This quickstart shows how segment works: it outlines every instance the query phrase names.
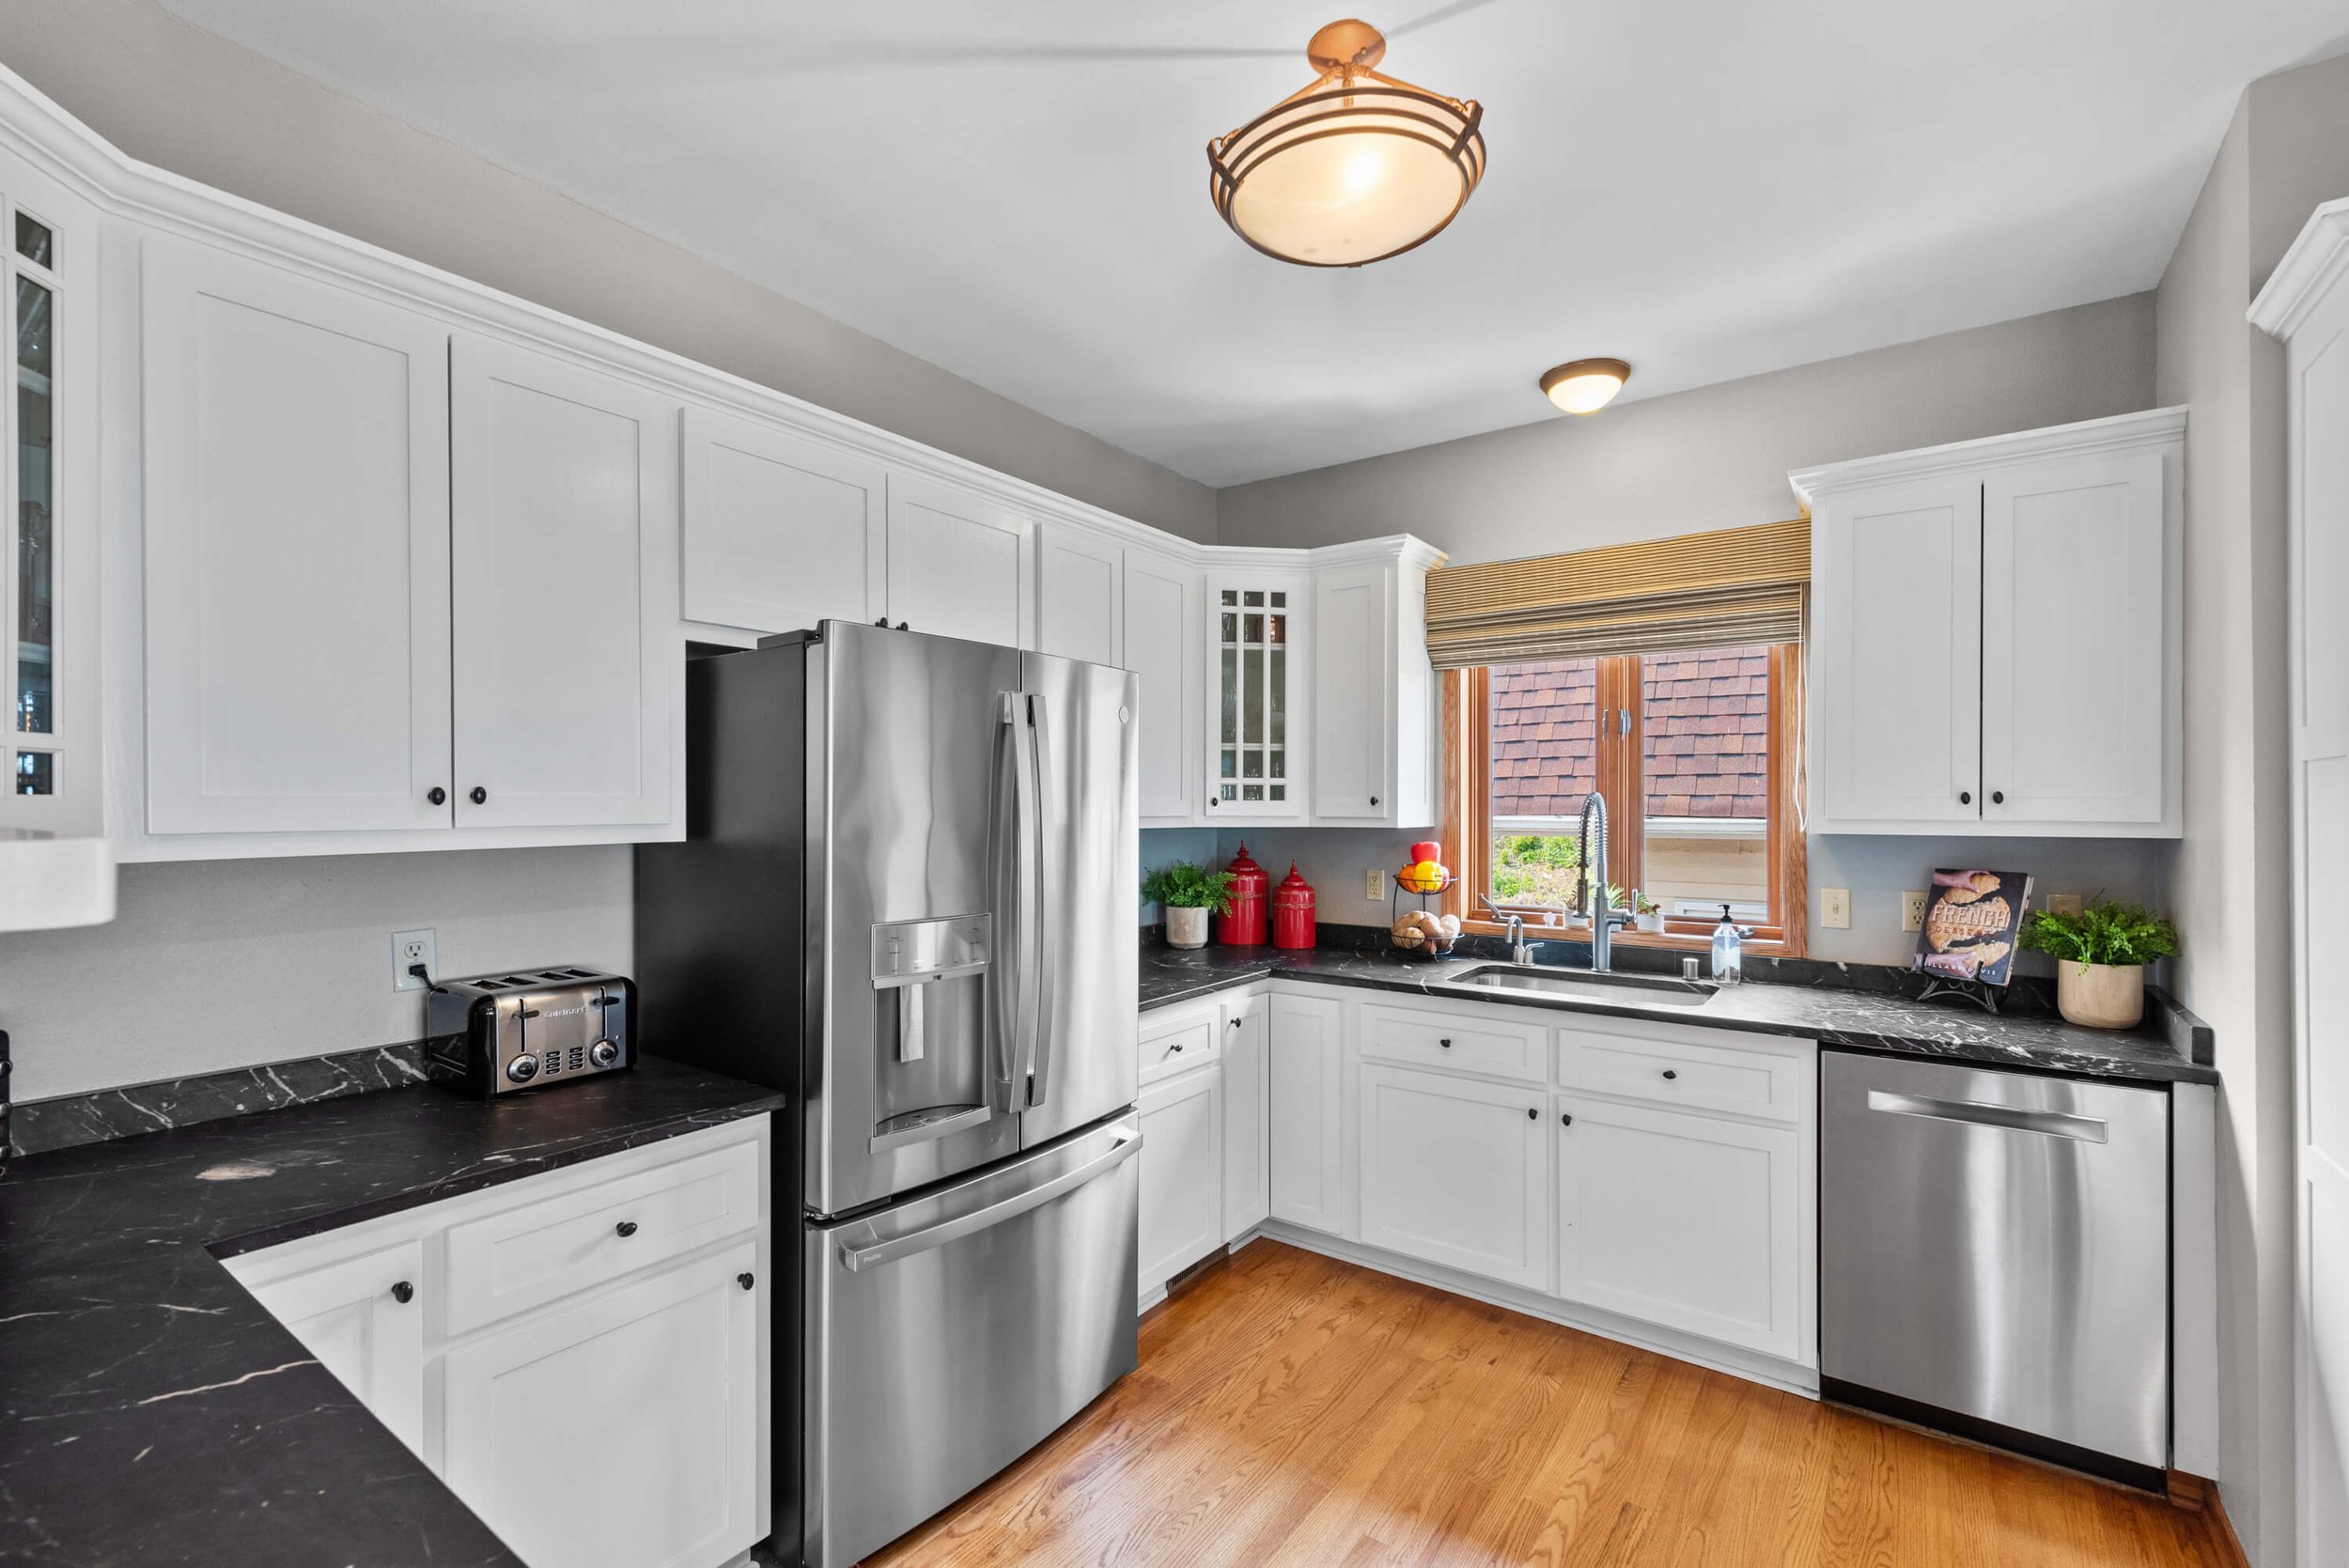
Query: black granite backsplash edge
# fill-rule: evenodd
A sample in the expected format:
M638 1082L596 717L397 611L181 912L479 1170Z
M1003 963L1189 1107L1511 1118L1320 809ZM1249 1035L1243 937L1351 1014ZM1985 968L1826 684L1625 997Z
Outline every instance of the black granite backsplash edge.
M423 1039L15 1104L8 1116L8 1156L33 1155L132 1135L421 1083L444 1075L429 1064Z

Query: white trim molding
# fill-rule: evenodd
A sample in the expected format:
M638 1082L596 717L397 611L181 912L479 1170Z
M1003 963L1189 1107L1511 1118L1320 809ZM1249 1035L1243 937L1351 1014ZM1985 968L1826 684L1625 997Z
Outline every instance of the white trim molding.
M2246 312L2248 322L2279 338L2291 336L2349 265L2349 196L2319 205Z
M1797 501L1808 509L1823 495L1856 489L1931 478L2046 458L2072 460L2161 445L2178 439L2186 428L2187 410L2182 405L1817 466L1789 473L1788 481Z

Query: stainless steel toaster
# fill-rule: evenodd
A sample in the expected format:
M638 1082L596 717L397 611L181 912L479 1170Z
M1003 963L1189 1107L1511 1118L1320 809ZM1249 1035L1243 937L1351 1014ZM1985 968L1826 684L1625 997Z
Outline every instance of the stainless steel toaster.
M623 1070L634 1064L635 985L626 977L573 967L499 973L433 983L428 999L428 1052L434 1063L471 1094L485 1097Z

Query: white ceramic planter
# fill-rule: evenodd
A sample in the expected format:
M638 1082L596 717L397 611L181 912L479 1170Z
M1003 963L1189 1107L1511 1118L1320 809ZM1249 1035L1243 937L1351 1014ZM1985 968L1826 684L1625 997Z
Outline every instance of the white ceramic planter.
M2058 965L2058 1005L2064 1019L2077 1026L2104 1029L2125 1029L2135 1027L2142 1018L2144 999L2143 966L2082 965L2064 959Z
M1206 946L1208 930L1208 911L1203 908L1184 908L1169 906L1165 909L1166 941L1171 948L1196 949Z
M1664 916L1660 910L1651 914L1637 914L1634 920L1635 929L1643 933L1659 934L1665 930Z

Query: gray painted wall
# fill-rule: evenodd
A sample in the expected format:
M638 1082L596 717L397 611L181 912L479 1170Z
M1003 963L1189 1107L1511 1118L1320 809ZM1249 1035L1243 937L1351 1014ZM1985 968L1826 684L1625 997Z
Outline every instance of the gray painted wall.
M1408 531L1444 548L1459 565L1781 520L1797 511L1785 479L1792 468L2145 409L2154 388L2153 297L2144 293L1613 407L1590 419L1566 416L1361 461L1226 489L1218 497L1218 538L1224 543L1308 546Z
M2285 380L2281 346L2245 322L2245 309L2317 204L2349 194L2349 56L2267 77L2248 88L2157 292L2157 384L2161 400L2191 403L2187 453L2186 835L2171 851L2167 877L2186 949L2175 974L2181 997L2215 1026L2219 1068L2220 1485L2229 1514L2253 1563L2277 1568L2294 1561L2294 1116L2286 613Z
M1560 419L1221 491L1218 531L1224 544L1308 545L1408 530L1441 546L1456 563L1495 560L1781 520L1797 511L1785 474L1808 465L2155 407L2153 294L2139 294L1611 408L1593 419ZM1901 893L1923 887L1930 869L1988 859L2038 876L2040 890L2158 899L2162 859L2139 842L1812 837L1809 840L1812 956L1856 962L1906 962L1915 938L1900 930ZM1250 835L1259 855L1298 856L1327 919L1366 921L1386 908L1363 899L1363 869L1395 862L1415 833L1348 830ZM1845 931L1817 925L1821 888L1849 889L1853 924Z

